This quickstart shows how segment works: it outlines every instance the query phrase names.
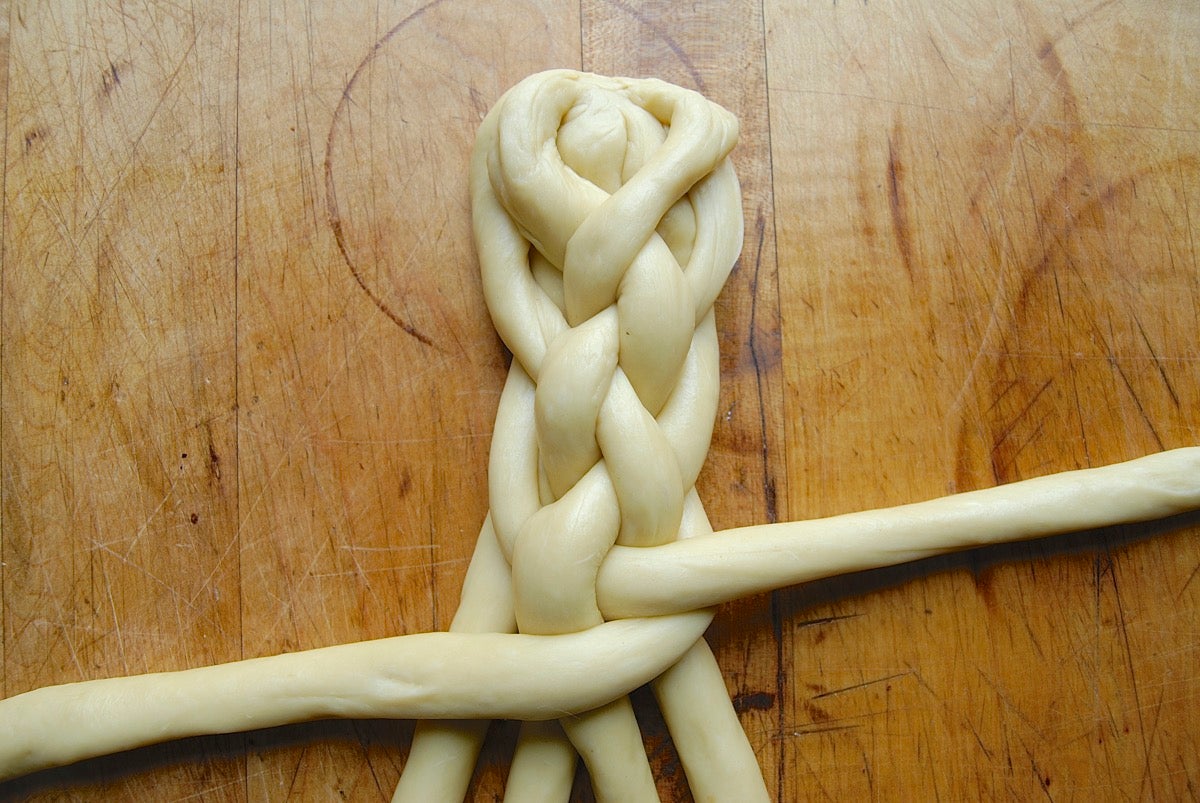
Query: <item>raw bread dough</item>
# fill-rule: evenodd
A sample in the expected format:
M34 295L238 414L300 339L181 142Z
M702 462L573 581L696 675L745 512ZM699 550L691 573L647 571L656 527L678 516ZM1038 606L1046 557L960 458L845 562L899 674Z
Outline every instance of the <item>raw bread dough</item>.
M693 487L710 443L718 395L718 353L712 306L742 247L740 192L728 155L737 140L737 120L701 95L655 80L612 79L565 70L531 76L504 95L481 125L471 165L473 222L486 299L496 327L515 357L499 408L489 467L491 521L513 583L514 620L521 632L551 634L581 631L606 621L597 604L596 574L615 543L639 550L713 532ZM705 739L677 739L680 758L699 798L767 799L765 785L708 646L697 638L679 667L654 684L669 727L693 711L711 712ZM598 797L616 801L658 798L631 704L622 697L600 709L561 721L563 730L585 762ZM419 732L395 799L460 798L467 787L479 728L440 726ZM571 778L575 752L562 744L562 734L546 730L519 740L507 795L526 800L543 777ZM457 774L442 773L435 786L416 782L448 757ZM425 748L426 738L439 742L438 751Z
M510 718L546 722L522 733L509 775L508 795L520 801L551 788L566 796L581 753L601 799L655 799L654 784L626 693L651 680L696 799L766 799L766 789L704 636L715 603L820 577L884 566L956 549L1171 515L1200 507L1200 448L1180 449L1114 466L1068 473L891 509L713 533L693 485L706 455L717 406L717 340L711 307L741 247L740 191L728 157L738 135L734 117L699 95L658 81L605 78L567 70L533 75L506 93L481 125L471 169L474 226L488 308L514 359L499 405L489 468L490 515L484 522L450 633L406 636L176 672L47 687L0 701L0 721L21 724L0 731L0 778L167 739L256 728L321 717ZM483 737L484 722L421 724L396 794L396 800L462 799Z

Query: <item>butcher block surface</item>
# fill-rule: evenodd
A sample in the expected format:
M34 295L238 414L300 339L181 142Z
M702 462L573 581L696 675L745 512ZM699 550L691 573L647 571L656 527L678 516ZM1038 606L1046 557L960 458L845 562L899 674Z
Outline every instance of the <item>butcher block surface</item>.
M893 505L1200 443L1200 14L1195 2L654 2L44 3L0 1L0 86L4 112L0 418L3 695L80 679L175 669L448 626L486 505L486 455L507 358L484 308L469 224L466 165L477 124L502 90L549 66L662 78L700 90L738 115L746 248L716 308L723 357L720 415L699 490L717 529ZM722 606L708 635L773 797L786 800L1196 799L1200 783L1200 518L1189 517L993 548L791 588ZM47 800L388 800L412 740L413 722L351 720L312 723L145 748L0 784L0 798ZM690 800L682 770L649 693L634 695L664 800ZM472 800L499 799L516 726L496 724L471 789Z

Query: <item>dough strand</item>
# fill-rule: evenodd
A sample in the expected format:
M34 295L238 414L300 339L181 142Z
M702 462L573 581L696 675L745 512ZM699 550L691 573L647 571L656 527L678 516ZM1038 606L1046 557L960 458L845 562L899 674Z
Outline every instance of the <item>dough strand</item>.
M395 637L181 671L49 686L0 700L0 722L20 722L23 726L0 731L0 779L147 744L193 735L232 732L331 716L450 719L498 718L545 719L597 707L661 675L702 634L709 617L702 609L691 615L692 636L678 632L675 620L619 618L582 633L548 636L466 633L435 633ZM1186 447L1104 467L1057 474L895 508L847 514L826 519L742 528L653 548L613 548L598 575L601 611L675 609L696 597L694 578L728 575L730 586L707 579L708 602L734 598L749 588L763 590L994 543L1157 519L1200 509L1200 447ZM696 550L695 558L685 569L652 556L675 550ZM634 584L615 582L618 570L639 571Z

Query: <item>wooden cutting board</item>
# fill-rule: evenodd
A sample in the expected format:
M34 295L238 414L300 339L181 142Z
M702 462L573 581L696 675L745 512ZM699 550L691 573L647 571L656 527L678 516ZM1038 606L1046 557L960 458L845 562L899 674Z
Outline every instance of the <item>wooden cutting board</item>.
M66 681L197 665L447 626L486 503L486 455L506 357L484 312L469 232L465 164L478 120L503 90L530 72L552 66L660 77L700 89L738 114L747 247L718 305L724 393L701 493L718 528L902 503L1200 442L1200 9L1193 3L701 3L270 3L249 0L176 6L0 3L4 107L2 345L3 694ZM776 799L1188 798L1200 788L1200 528L1195 517L960 555L793 588L722 607L709 637ZM389 797L411 740L412 722L315 723L148 748L0 785L0 796L42 799L379 800ZM686 783L648 695L636 695L664 799L687 799ZM479 800L500 794L515 728L497 725L471 792Z

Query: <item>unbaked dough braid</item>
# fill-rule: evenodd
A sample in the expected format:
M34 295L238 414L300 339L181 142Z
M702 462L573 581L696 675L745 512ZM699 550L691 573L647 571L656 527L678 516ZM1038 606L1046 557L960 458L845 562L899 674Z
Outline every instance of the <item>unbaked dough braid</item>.
M1200 447L1178 449L1111 466L1075 471L889 509L714 533L693 486L708 448L717 403L718 363L712 304L741 248L740 193L728 157L737 135L732 116L694 93L656 81L615 79L558 70L533 76L506 93L481 126L470 170L474 225L488 308L514 359L500 400L489 465L490 512L484 521L450 633L416 634L172 672L84 681L36 689L1 700L0 778L178 737L260 728L328 716L439 719L419 725L395 798L402 801L456 800L466 793L487 724L465 718L526 720L509 773L507 795L514 800L564 800L570 794L577 756L583 755L599 797L621 801L657 797L627 693L651 682L696 800L765 800L767 790L704 636L713 604L809 580L1005 541L1158 518L1200 508Z
M521 632L546 635L585 630L604 622L596 600L596 573L613 544L645 548L713 531L693 488L711 439L718 390L717 338L711 307L742 247L740 190L728 157L738 135L735 117L697 94L656 80L611 79L566 70L534 75L512 88L496 105L479 130L471 174L474 224L485 294L495 325L515 357L498 412L489 473L493 532L511 568L514 618ZM756 762L735 716L716 663L702 640L687 652L687 661L654 684L669 727L705 710L714 726L677 733L681 758L698 797L766 795ZM623 697L595 711L561 721L563 729L583 757L599 798L614 800L658 799L631 705ZM438 780L439 795L461 797L479 740L479 728L431 726L419 732L396 799L428 798L433 789L408 779L429 776L429 762L446 769L448 752L459 777ZM514 799L528 799L527 777L544 793L549 777L563 794L569 792L575 757L554 729L540 726L520 738L507 794Z

